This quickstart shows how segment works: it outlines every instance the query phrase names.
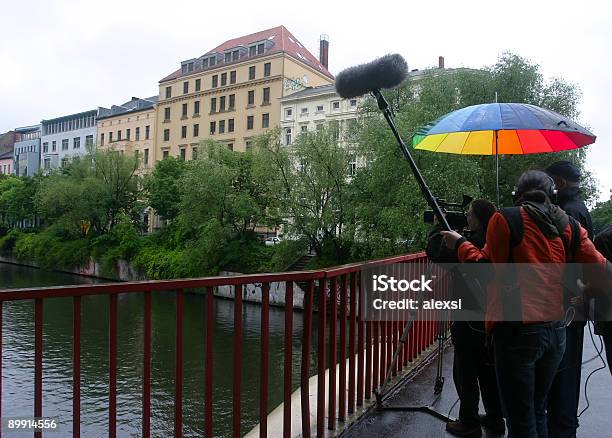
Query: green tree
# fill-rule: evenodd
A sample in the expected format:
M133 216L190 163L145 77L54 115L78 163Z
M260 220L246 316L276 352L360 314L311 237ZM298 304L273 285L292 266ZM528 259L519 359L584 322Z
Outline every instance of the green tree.
M178 214L180 210L181 196L181 189L180 182L186 171L187 167L187 163L183 160L177 159L173 157L169 157L165 159L157 162L153 171L144 178L144 186L148 200L150 206L162 217L169 220L173 220Z

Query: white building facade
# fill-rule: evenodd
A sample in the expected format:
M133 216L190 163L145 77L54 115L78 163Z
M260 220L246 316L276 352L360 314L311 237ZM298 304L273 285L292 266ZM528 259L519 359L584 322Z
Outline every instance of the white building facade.
M337 129L339 143L350 150L353 146L350 135L356 131L357 127L358 108L362 98L343 99L336 93L334 85L322 86L304 89L281 99L281 109L280 126L283 145L290 146L301 133L322 129L324 125L333 126ZM357 164L356 154L351 154L351 174L355 171Z
M98 110L91 110L85 112L64 116L58 118L42 121L41 152L40 166L44 171L66 165L74 157L87 155L88 147L93 147L96 137L97 132L96 123L98 114Z

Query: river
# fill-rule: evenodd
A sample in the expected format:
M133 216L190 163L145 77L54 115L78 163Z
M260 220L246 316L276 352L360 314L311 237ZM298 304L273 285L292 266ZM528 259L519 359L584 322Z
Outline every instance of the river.
M108 429L108 338L109 300L107 296L91 296L82 298L81 369L81 435L88 437L106 436ZM72 433L72 298L44 299L43 324L43 416L57 416L63 437ZM3 314L2 353L2 413L3 417L34 415L34 302L29 301L5 302ZM118 335L117 426L118 436L140 436L142 409L143 294L123 294L118 296ZM174 292L152 294L152 353L151 424L153 436L172 436L174 415L174 365L175 315ZM202 436L204 429L204 353L205 301L202 295L186 294L184 301L184 369L183 429L185 436ZM232 407L233 301L215 298L214 321L214 401L213 424L215 436L231 436ZM243 309L242 427L243 434L258 423L259 404L260 324L261 306L244 302ZM0 289L100 282L90 278L0 263ZM269 403L270 411L282 402L283 389L284 333L284 309L270 308L270 370ZM293 389L299 387L299 379L303 321L301 312L295 312L293 339ZM315 373L316 337L311 352L311 375ZM316 328L316 315L313 322Z

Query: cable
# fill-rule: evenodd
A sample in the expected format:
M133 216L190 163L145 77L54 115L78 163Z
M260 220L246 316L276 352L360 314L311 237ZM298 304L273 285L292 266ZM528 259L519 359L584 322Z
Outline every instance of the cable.
M453 404L449 410L447 417L451 418L451 415L453 410L460 401L460 398L457 398L455 402Z
M584 390L585 399L587 404L583 410L578 414L578 418L590 407L590 403L588 397L588 393L587 388L589 380L595 373L606 368L607 366L605 361L602 356L603 348L603 341L600 335L600 348L597 348L597 345L595 343L594 337L592 329L592 325L589 321L589 332L593 345L597 351L597 355L602 362L602 366L593 370L587 377L585 381Z

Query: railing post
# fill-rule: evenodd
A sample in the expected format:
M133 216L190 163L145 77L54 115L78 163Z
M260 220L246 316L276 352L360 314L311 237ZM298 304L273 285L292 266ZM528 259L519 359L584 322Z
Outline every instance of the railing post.
M324 436L325 424L325 381L326 357L325 349L326 311L326 303L327 299L326 288L326 279L322 277L319 281L319 291L318 316L319 320L318 327L318 375L317 404L317 438L321 438Z
M80 350L81 344L81 296L74 296L73 299L73 437L80 437L80 384L81 366L80 359L81 354Z
M310 407L309 378L310 354L312 337L312 311L314 288L314 281L310 279L304 298L304 321L301 366L301 380L300 384L301 396L302 430L302 437L311 437L310 418Z
M150 408L151 384L151 307L151 292L144 292L144 313L143 317L144 321L143 328L144 331L143 336L144 343L143 348L143 404L142 433L144 438L148 438L150 435L150 419L151 415Z
M285 284L285 336L284 359L284 393L283 432L284 438L291 438L291 411L292 377L292 368L293 316L293 281L287 281Z
M35 301L35 376L34 411L34 417L42 417L42 370L43 362L42 364L43 322L43 303L42 298L36 298ZM34 433L35 438L41 437L43 433L39 430Z
M356 335L356 331L360 331L357 326L358 322L356 317L357 305L356 283L355 278L358 273L354 272L350 274L350 284L349 289L350 293L349 298L350 305L349 314L349 371L348 394L348 414L353 413L355 409L355 383L356 377L355 360L356 350L355 345L357 336ZM361 354L359 358L363 358ZM361 385L361 391L363 388Z
M329 299L330 299L330 314L329 337L329 347L330 351L329 360L329 381L328 404L328 430L335 430L336 420L336 372L337 350L337 329L337 309L338 305L337 296L337 277L333 277L331 280Z
M179 438L182 437L182 405L183 383L183 315L184 293L182 289L176 291L176 329L175 333L176 337L175 346L175 408L174 434L175 438Z
M235 285L234 315L234 347L233 370L233 436L237 437L241 436L241 374L242 352L242 293L243 285Z
M214 287L210 287L206 289L206 333L205 384L205 437L209 438L213 438L213 340L214 332Z
M113 438L116 437L116 393L117 371L117 294L113 292L110 296L110 309L109 332L109 437Z
M347 275L343 274L341 277L340 298L340 357L338 362L339 364L339 382L338 419L341 421L345 421L346 417L346 368L347 336L347 295L348 283Z
M267 422L268 400L269 361L269 283L265 281L262 285L261 328L260 381L260 438L267 438Z

